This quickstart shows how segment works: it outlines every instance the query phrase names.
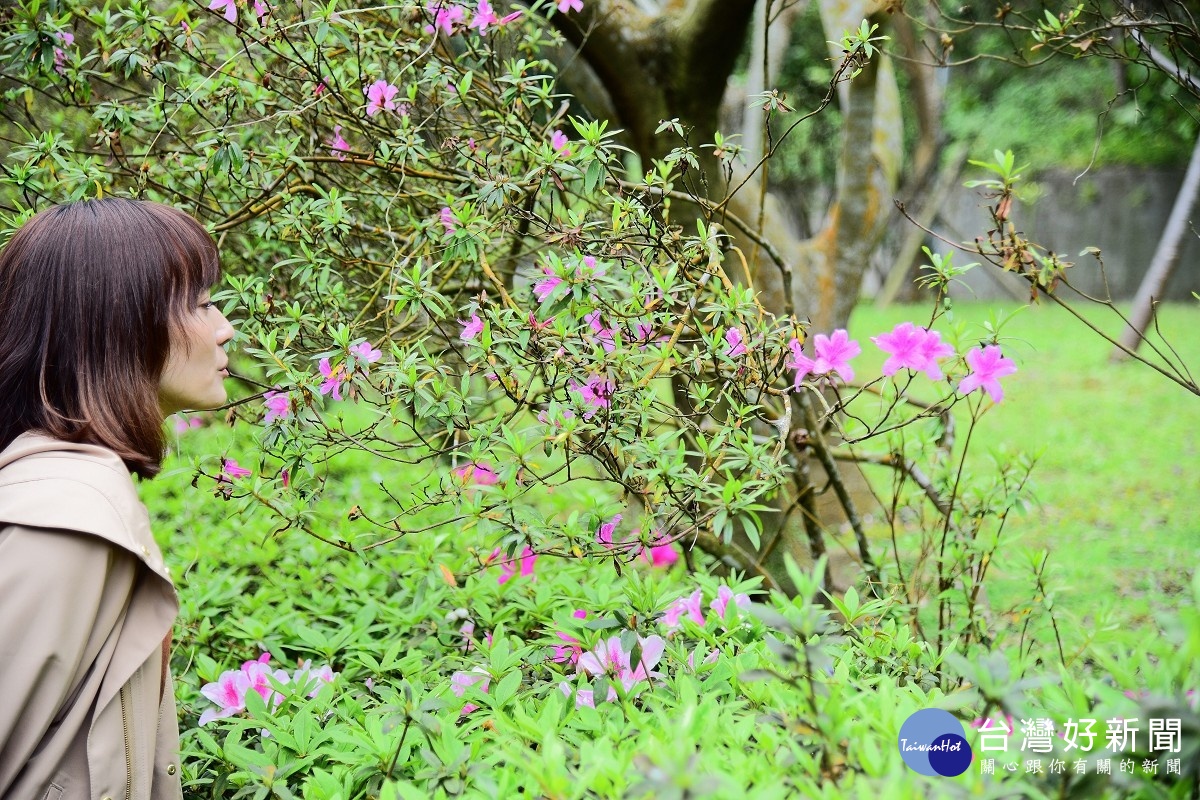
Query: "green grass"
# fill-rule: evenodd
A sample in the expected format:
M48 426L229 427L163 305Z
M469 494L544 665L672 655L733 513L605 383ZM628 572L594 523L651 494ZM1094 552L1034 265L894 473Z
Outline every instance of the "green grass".
M937 328L947 332L956 324L964 325L960 350L984 336L981 322L1018 311L1002 331L1005 353L1016 360L1021 371L1005 381L1006 399L983 416L974 434L972 450L978 453L1002 448L1038 456L1032 482L1037 502L1026 514L1009 520L990 591L993 608L1004 609L1022 604L1034 589L1022 550L1050 550L1049 587L1067 639L1080 641L1105 623L1139 635L1151 630L1160 611L1177 606L1200 559L1200 519L1195 510L1200 494L1200 398L1139 363L1108 364L1109 345L1063 309L1050 305L1021 308L1013 304L956 303L952 319L938 322ZM894 307L884 310L865 305L855 312L849 330L864 346L860 376L876 375L884 356L866 339L902 320L928 320L929 307ZM1180 304L1162 309L1161 328L1186 363L1200 376L1200 306ZM1112 336L1121 328L1111 316L1102 327Z

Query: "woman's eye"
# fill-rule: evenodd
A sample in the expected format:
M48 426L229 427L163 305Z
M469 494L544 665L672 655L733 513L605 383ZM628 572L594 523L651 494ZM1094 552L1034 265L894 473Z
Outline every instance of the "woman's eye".
M215 302L211 301L205 301L200 304L200 308L204 310L208 310L215 307Z

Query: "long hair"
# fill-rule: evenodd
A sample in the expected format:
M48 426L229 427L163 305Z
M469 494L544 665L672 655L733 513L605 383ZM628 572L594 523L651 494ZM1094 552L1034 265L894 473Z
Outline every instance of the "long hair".
M121 457L130 471L148 479L159 471L165 445L158 389L170 350L171 333L194 308L194 302L220 277L216 246L207 231L186 213L160 204L117 197L58 205L42 211L23 224L0 253L0 451L25 431L39 431L60 440L105 446Z

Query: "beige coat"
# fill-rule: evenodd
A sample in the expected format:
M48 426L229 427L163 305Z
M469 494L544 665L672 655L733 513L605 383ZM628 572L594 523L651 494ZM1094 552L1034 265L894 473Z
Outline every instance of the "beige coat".
M164 644L179 609L175 592L129 472L115 454L105 448L64 443L38 434L25 433L0 454L0 799L9 800L72 800L76 798L134 800L182 797L178 764L178 725L170 675L164 675Z

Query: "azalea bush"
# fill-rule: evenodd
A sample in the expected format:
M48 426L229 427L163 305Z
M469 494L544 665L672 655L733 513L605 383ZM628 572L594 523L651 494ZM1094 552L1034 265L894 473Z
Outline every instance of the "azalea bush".
M955 461L935 429L952 404L986 386L993 401L1010 363L990 340L942 342L930 321L877 338L894 356L889 379L847 388L858 343L844 331L806 331L802 320L771 316L760 306L720 221L676 191L696 152L682 147L641 174L626 174L614 130L571 109L541 51L557 41L545 18L578 12L578 3L537 3L507 8L445 0L363 9L328 5L219 2L103 7L59 0L16 7L4 23L4 109L14 146L0 184L10 230L48 199L85 198L119 191L191 209L218 236L229 279L219 298L238 325L242 397L230 415L262 429L255 453L213 455L196 466L228 498L258 507L273 531L300 529L348 553L369 553L411 535L473 527L483 535L473 569L531 554L559 559L595 555L620 563L676 545L687 559L698 547L782 587L788 579L772 552L810 561L826 550L806 465L819 459L855 529L857 551L877 592L887 586L834 460L863 457L897 470L903 487L920 486L944 519L940 549L978 518L943 469L930 476L913 469L923 443L940 440L937 464ZM333 510L323 501L340 452L371 452L375 474L349 508ZM592 504L558 516L542 512L549 494L582 481L608 487ZM933 591L944 592L971 568L955 557L938 559ZM938 382L923 406L905 396L915 370ZM625 527L613 541L599 541L596 528L619 512ZM847 414L863 391L884 393L884 404ZM895 433L912 424L927 431L902 443ZM862 455L850 446L875 439L882 450ZM420 467L394 480L397 465Z
M1089 646L1086 666L1056 667L1049 647L977 649L944 657L913 628L903 604L848 592L825 607L806 598L819 592L821 569L792 571L799 597L763 592L761 578L710 576L708 556L696 556L701 572L636 558L621 575L585 560L539 560L508 575L502 563L473 573L468 549L486 544L476 530L407 538L373 555L370 569L353 560L329 558L329 547L298 532L264 540L257 515L228 517L222 504L196 504L188 461L197 454L251 446L250 432L206 417L203 429L182 432L163 477L146 485L183 603L175 662L182 720L185 788L190 797L629 797L857 797L866 792L886 797L1187 797L1193 784L1200 719L1196 717L1200 622L1193 609L1163 621L1163 633L1137 651L1110 643ZM983 773L976 762L961 778L937 780L916 774L902 764L894 737L909 713L935 705L959 714L977 751L993 722L1008 726L1013 753L1036 720L1050 720L1054 732L1044 758L1066 758L1068 774ZM1169 774L1162 754L1148 752L1144 721L1138 749L1118 754L1106 747L1106 719L1181 719L1180 775ZM1069 719L1101 720L1086 775L1077 775L1060 733ZM1096 775L1101 758L1160 759L1159 771ZM352 501L359 487L350 479L329 488L343 503ZM370 458L355 452L351 465L369 471ZM963 678L942 689L946 673Z

